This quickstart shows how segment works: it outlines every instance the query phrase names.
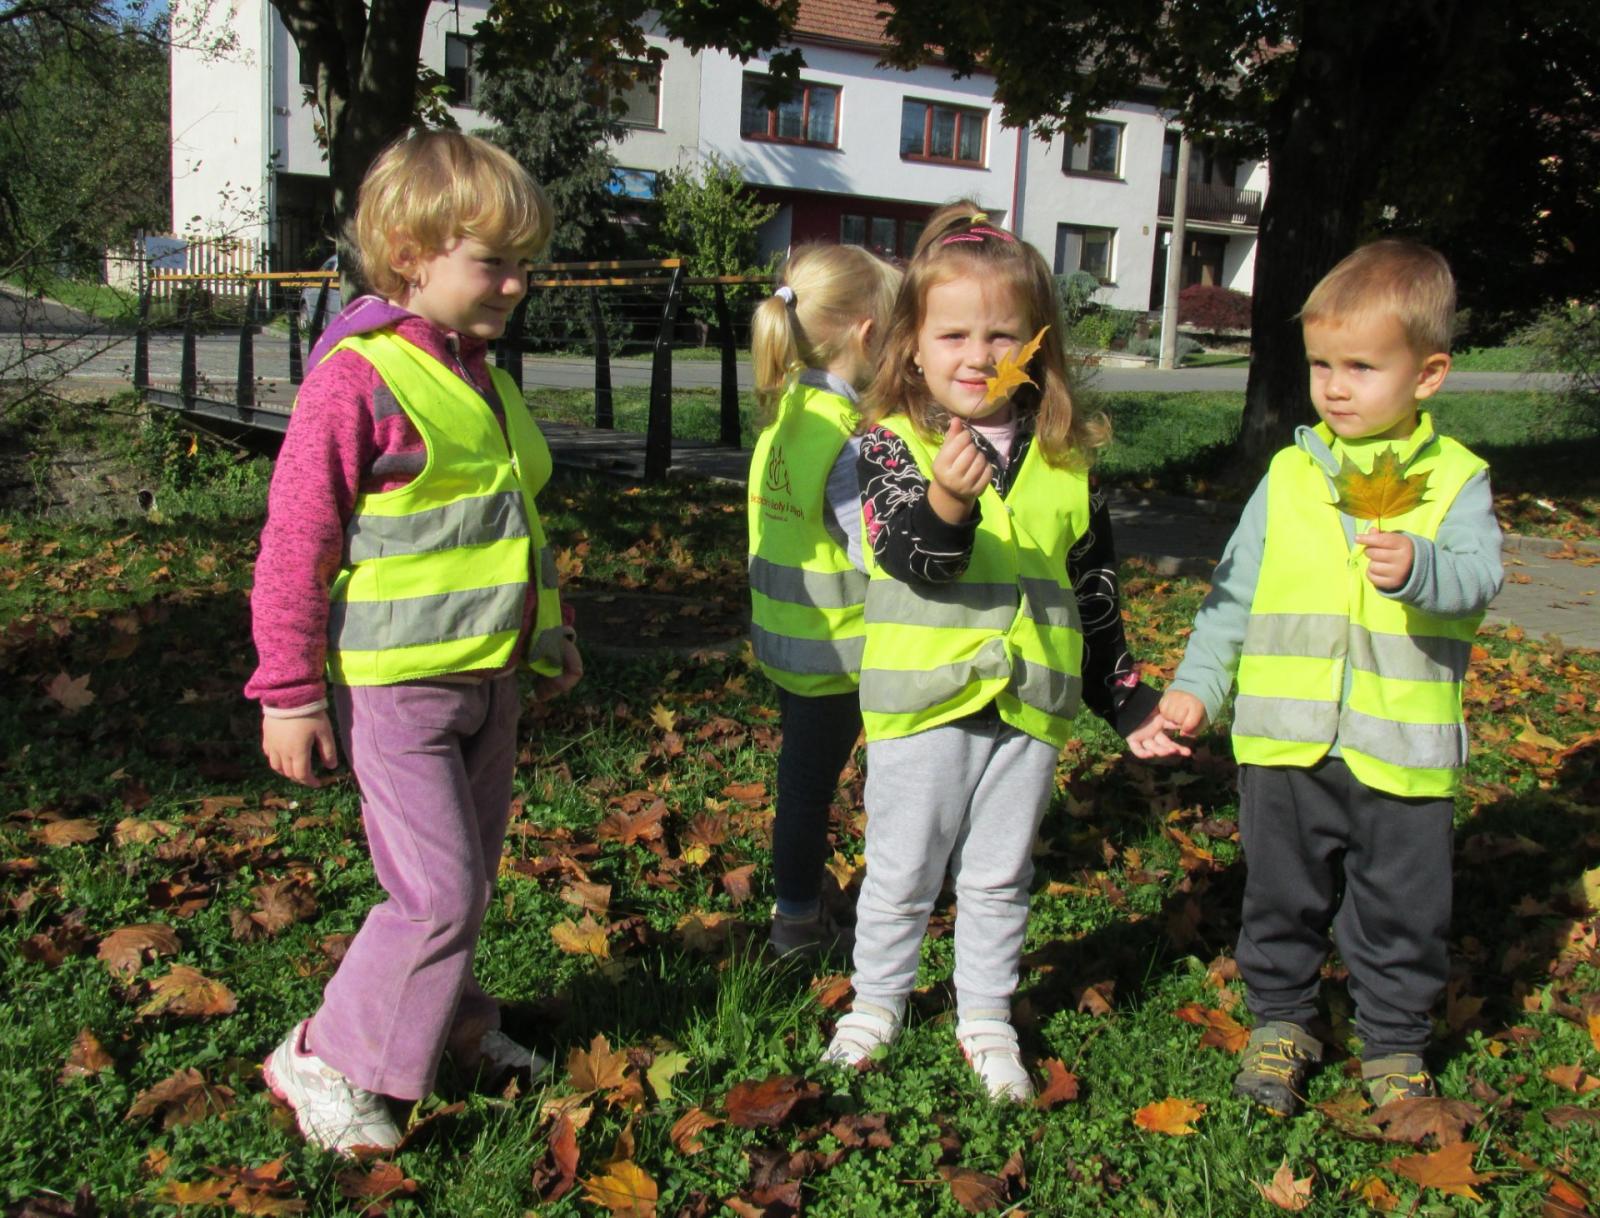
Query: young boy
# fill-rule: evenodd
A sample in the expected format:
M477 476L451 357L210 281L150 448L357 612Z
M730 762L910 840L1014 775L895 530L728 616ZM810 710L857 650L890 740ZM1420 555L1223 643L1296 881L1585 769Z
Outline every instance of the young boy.
M1214 719L1237 675L1233 741L1240 768L1240 832L1248 869L1237 961L1256 1021L1234 1090L1278 1116L1295 1113L1322 1046L1309 1030L1330 935L1348 969L1366 1087L1374 1104L1435 1093L1422 1056L1431 1032L1430 1009L1446 982L1454 796L1467 750L1461 689L1477 624L1502 582L1500 540L1485 464L1458 443L1438 435L1418 404L1437 393L1448 372L1455 283L1442 256L1410 241L1380 240L1354 251L1315 287L1301 313L1318 426L1298 428L1294 445L1277 453L1230 540L1161 711L1168 727L1189 735ZM1392 456L1407 479L1427 478L1423 503L1380 520L1359 519L1339 507L1334 480L1346 463L1370 474L1379 455Z

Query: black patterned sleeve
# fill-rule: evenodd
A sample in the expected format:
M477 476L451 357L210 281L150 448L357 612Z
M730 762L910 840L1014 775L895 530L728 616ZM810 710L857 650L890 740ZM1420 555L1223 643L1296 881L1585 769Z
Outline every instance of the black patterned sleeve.
M1068 573L1076 594L1084 634L1083 693L1085 705L1125 737L1144 720L1159 702L1159 692L1141 682L1139 665L1129 652L1121 618L1119 585L1109 509L1103 493L1092 488L1088 530L1068 554Z
M875 561L891 576L905 582L948 583L960 578L969 563L980 514L976 503L971 517L954 526L941 519L927 501L928 485L905 442L891 432L877 427L869 429L861 441L858 469L863 501L863 521Z

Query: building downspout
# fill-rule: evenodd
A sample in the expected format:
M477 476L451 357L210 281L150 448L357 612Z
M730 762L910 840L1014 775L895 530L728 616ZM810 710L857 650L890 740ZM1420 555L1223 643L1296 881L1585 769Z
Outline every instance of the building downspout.
M259 234L263 248L270 247L273 237L273 223L276 213L276 206L274 130L276 125L274 110L274 77L276 66L274 51L273 8L266 0L262 0L262 29L263 91L262 108L263 140L262 149L265 159L262 167L261 192L262 217Z
M1028 127L1024 125L1018 129L1010 217L1010 230L1020 239L1022 235L1022 222L1021 209L1022 205L1021 188L1023 163L1025 158Z

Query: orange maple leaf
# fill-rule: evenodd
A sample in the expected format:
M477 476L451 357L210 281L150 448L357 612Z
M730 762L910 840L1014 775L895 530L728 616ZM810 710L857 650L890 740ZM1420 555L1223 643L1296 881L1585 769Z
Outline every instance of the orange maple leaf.
M1037 385L1025 370L1038 349L1049 326L1044 326L1027 344L1013 352L1008 352L997 361L995 374L987 378L987 391L984 401L985 405L1003 401L1023 384Z
M612 1050L604 1034L596 1034L588 1051L573 1048L568 1059L568 1073L571 1084L580 1091L587 1092L618 1089L624 1087L629 1063L626 1053Z
M1177 1009L1174 1013L1178 1018L1208 1029L1200 1041L1201 1047L1213 1047L1234 1053L1241 1052L1248 1043L1250 1032L1224 1011L1207 1008L1198 1003L1189 1003Z
M1251 1182L1263 1198L1278 1208L1292 1212L1302 1211L1311 1204L1311 1194L1312 1176L1296 1179L1285 1157L1271 1180L1265 1185L1256 1181Z
M705 1148L699 1137L702 1132L723 1124L722 1119L710 1115L697 1106L689 1110L674 1123L670 1130L669 1137L674 1147L681 1153L687 1155L696 1154Z
M586 913L581 921L563 920L552 925L550 929L551 938L559 949L567 954L586 955L602 960L610 958L610 950L605 927Z
M175 965L168 974L151 981L151 998L137 1011L140 1018L161 1014L197 1017L204 1017L231 1013L236 1007L235 997L226 986L187 966Z
M1483 1200L1472 1186L1492 1179L1496 1173L1478 1173L1472 1169L1471 1163L1479 1148L1474 1142L1459 1142L1428 1155L1413 1155L1390 1160L1386 1166L1416 1183L1448 1194L1462 1196L1476 1201Z
M1340 471L1333 481L1338 496L1336 504L1340 510L1358 519L1372 521L1380 528L1384 519L1402 515L1425 501L1428 479L1426 474L1407 475L1403 473L1397 456L1392 449L1380 453L1375 460L1371 473L1364 473L1346 457L1342 458Z
M1046 1070L1047 1084L1035 1097L1035 1107L1047 1111L1062 1103L1077 1100L1079 1092L1079 1078L1058 1058L1044 1059L1040 1064Z
M1133 1115L1134 1124L1146 1131L1174 1136L1188 1136L1197 1132L1191 1123L1203 1116L1208 1106L1203 1102L1171 1097L1164 1100L1147 1105L1137 1110Z

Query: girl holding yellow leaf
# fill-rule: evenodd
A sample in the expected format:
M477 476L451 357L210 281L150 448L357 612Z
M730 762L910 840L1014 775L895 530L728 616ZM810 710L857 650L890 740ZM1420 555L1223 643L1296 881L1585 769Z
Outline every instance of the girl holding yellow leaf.
M1032 880L1031 846L1054 787L1055 764L1081 699L1125 735L1156 715L1157 693L1143 684L1123 638L1108 513L1087 479L1090 455L1106 438L1105 423L1077 416L1067 386L1052 275L1038 252L994 224L970 201L947 206L929 220L889 320L880 368L867 393L859 467L869 574L860 700L867 741L867 871L857 910L855 1003L838 1024L823 1060L858 1067L879 1055L900 1031L929 914L948 870L956 885L955 969L960 1047L992 1098L1022 1101L1034 1094L1010 1020ZM1162 733L1148 734L1143 756L1186 751Z

